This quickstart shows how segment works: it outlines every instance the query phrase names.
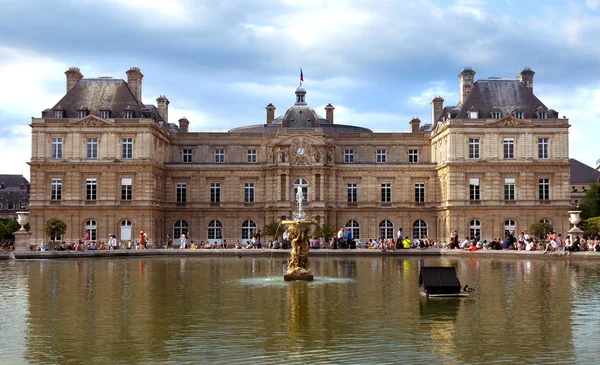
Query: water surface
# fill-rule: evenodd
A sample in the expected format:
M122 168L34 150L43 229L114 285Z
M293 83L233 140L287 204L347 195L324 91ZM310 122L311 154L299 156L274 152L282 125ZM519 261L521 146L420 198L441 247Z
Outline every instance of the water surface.
M284 259L263 257L186 257L182 258L129 258L0 262L0 331L3 343L0 352L0 363L13 364L127 364L186 363L229 364L255 363L278 364L334 363L419 364L547 364L596 363L600 351L597 345L600 334L600 263L533 260L521 260L373 257L310 258L315 282L283 282ZM454 265L462 283L477 288L469 299L422 299L418 289L419 268L424 265Z

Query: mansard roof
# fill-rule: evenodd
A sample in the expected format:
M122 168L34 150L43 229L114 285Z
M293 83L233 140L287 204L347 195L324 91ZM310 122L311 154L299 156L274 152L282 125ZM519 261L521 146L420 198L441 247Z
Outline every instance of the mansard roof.
M523 118L537 118L537 112L542 111L547 111L549 119L558 117L556 112L547 108L534 94L532 90L519 80L505 79L487 79L476 81L472 89L463 103L456 106L456 108L445 108L446 113L456 113L456 118L468 118L468 111L478 111L480 116L484 118L489 116L491 111L501 111L503 117L513 114L515 111L524 112Z
M53 108L45 110L42 114L42 117L54 117L53 111L60 109L64 110L63 118L77 118L77 111L86 108L93 115L99 115L102 110L110 110L112 118L120 118L125 110L134 112L135 117L151 117L158 114L154 106L148 106L137 100L124 80L120 79L106 78L99 78L97 79L82 79L70 90L66 94Z
M600 183L600 171L597 170L575 159L569 159L569 162L571 162L570 175L570 182L573 184L583 184Z
M23 184L26 186L30 183L29 182L23 175L19 175L1 174L0 177L0 185L4 185L5 186L3 190L12 190L10 189L18 190L20 189L20 185Z

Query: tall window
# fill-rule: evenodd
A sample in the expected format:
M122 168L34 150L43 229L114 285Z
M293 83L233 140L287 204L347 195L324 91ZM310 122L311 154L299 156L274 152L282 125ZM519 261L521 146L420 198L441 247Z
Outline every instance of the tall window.
M469 195L469 199L473 201L477 201L480 200L480 179L478 178L470 178L469 181L470 191Z
M96 200L97 196L97 182L96 178L87 178L86 181L86 200Z
M503 143L504 160L505 159L514 159L515 157L515 139L513 138L504 138Z
M50 199L53 200L61 200L62 196L62 179L60 178L52 178L51 181L51 195Z
M62 159L62 138L60 137L53 137L52 140L51 153L52 159Z
M469 238L479 240L481 236L481 223L479 220L475 219L470 221L469 226Z
M252 236L252 234L256 231L257 227L256 223L250 220L247 220L243 222L242 227L242 240L250 240Z
M132 200L132 179L130 178L122 178L121 181L121 200Z
M381 202L391 202L391 183L381 183Z
M539 179L538 191L539 193L539 200L549 200L550 198L550 194L549 189L550 191L549 179Z
M385 149L378 149L376 152L376 162L379 163L387 163L387 153Z
M421 239L426 235L428 235L428 227L427 223L423 220L418 220L413 223L413 239Z
M353 149L345 149L344 152L344 163L354 163L355 157L355 153Z
M479 138L469 138L469 159L479 159L480 157L480 142Z
M380 222L379 227L379 237L383 239L392 239L394 238L394 234L393 230L394 230L393 224L390 220L385 220Z
M414 164L419 163L419 157L418 150L416 149L410 149L409 152L409 163L410 163Z
M131 159L133 154L133 139L128 137L129 138L122 138L122 158L125 159Z
M211 182L210 185L210 202L213 203L219 203L220 201L220 190L221 184L218 182Z
M504 223L504 236L506 237L510 234L508 233L513 233L513 235L516 231L516 225L515 221L511 219L507 219Z
M212 240L221 240L222 238L222 226L221 222L217 220L214 220L209 223L207 233L207 239Z
M248 149L247 152L247 162L250 163L257 163L257 150L255 149Z
M87 159L97 159L98 155L98 139L96 138L87 138Z
M504 200L509 201L515 200L515 178L505 178L504 183Z
M549 157L549 138L539 138L538 141L538 158L541 159L548 159Z
M192 163L192 156L193 152L192 149L184 149L182 153L182 162L185 163Z
M215 163L224 163L225 155L224 149L216 149L214 155Z
M123 116L126 119L132 119L133 117L133 111L124 111Z
M356 203L357 201L357 183L347 183L347 202L352 203Z
M179 238L182 234L186 235L187 238L188 234L188 223L184 220L179 220L174 223L173 228L173 238L174 240Z
M297 201L296 194L298 188L299 186L302 190L303 196L303 202L308 202L308 184L307 180L303 179L298 179L294 181L293 188L294 186L293 195L293 201Z
M176 202L179 203L185 203L187 200L187 187L186 183L177 183L176 186Z
M423 183L417 183L414 185L415 197L415 202L420 203L425 202L425 184Z
M354 220L351 220L346 223L345 228L346 229L351 231L353 239L357 240L360 239L360 227L358 222Z
M87 220L85 223L85 231L90 233L89 234L90 240L93 241L97 240L97 225L95 220Z
M253 203L255 200L255 183L253 182L245 182L244 185L244 202L247 203Z
M123 220L120 224L120 240L125 242L131 240L131 236L132 225L131 221L127 220Z

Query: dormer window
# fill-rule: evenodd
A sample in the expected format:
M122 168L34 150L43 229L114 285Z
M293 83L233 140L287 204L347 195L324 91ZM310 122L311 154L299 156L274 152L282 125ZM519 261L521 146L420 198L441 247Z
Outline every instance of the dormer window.
M501 117L501 113L496 111L494 111L490 113L491 118L494 119L500 119Z
M78 119L79 118L83 118L85 117L87 113L86 111L81 111L81 110L77 112Z
M64 111L62 110L55 110L54 114L54 118L57 118L62 119L64 115Z
M133 113L134 115L133 111L124 111L123 116L126 119L132 119L133 117Z
M110 110L101 110L100 113L100 117L104 119L106 119L110 118Z
M524 113L520 111L515 111L514 113L514 117L518 119L523 119L524 117Z
M478 111L471 111L468 113L469 119L478 119Z
M538 112L538 119L547 119L547 113L545 112Z

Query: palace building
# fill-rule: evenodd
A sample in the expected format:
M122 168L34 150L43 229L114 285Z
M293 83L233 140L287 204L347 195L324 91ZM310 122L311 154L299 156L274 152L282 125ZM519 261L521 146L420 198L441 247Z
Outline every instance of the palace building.
M338 228L352 229L355 238L393 238L400 227L407 236L446 240L455 228L461 239L468 236L488 239L502 237L508 230L523 231L536 222L549 221L559 233L568 231L567 211L571 209L570 198L568 135L569 121L535 97L532 69L522 69L515 79L493 78L475 81L475 71L466 67L459 75L460 98L456 105L445 106L441 96L431 100L431 121L411 120L409 132L378 133L364 127L336 124L333 104L326 105L324 118L309 106L309 94L302 84L295 90L295 102L278 118L275 106L268 104L264 123L231 129L227 132L190 132L186 117L173 124L168 120L169 99L159 95L155 105L142 104L142 72L135 66L126 72L127 79L104 78L86 79L77 67L66 70L66 96L31 121L32 139L30 210L33 243L43 241L43 225L49 218L61 218L68 226L64 241L76 241L88 230L93 240L106 240L111 232L123 241L136 240L140 231L147 231L151 244L162 245L168 235L177 238L183 233L195 241L246 240L265 224L290 218L296 199L295 189L302 188L304 210L309 218Z

